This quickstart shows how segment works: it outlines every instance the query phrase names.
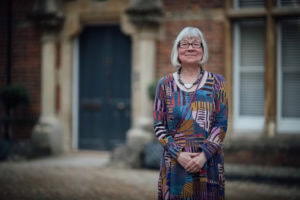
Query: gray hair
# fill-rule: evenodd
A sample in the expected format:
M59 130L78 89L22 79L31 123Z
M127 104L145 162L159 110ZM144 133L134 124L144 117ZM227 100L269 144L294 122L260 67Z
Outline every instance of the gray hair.
M208 47L205 39L202 33L198 28L194 27L185 27L178 35L174 42L171 54L171 62L173 66L177 68L181 66L181 64L178 57L178 45L181 40L188 37L197 37L201 39L203 51L203 56L200 62L199 61L199 65L203 67L207 62L208 60Z

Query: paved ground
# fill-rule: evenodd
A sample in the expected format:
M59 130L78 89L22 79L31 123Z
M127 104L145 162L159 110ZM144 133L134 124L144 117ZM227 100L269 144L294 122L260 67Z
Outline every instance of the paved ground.
M156 185L158 174L158 170L137 170L108 167L109 155L107 152L81 152L59 157L54 157L30 161L6 162L0 163L0 200L112 200L116 199L121 200L149 200L156 199ZM295 185L290 185L268 184L256 182L242 181L226 181L226 197L230 200L266 200L270 199L275 200L287 199L291 200L296 199L300 199L300 193L299 188Z

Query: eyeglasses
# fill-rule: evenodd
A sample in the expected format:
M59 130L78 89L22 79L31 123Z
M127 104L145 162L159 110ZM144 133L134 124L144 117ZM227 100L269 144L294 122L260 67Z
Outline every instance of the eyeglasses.
M190 45L194 48L201 48L202 47L202 43L198 42L189 43L187 42L180 42L178 45L179 47L184 49L188 49Z

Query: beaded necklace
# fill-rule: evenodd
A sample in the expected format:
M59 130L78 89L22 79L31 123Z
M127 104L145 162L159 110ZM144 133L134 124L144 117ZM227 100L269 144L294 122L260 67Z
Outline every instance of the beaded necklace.
M202 66L198 77L193 83L189 84L185 84L181 79L181 73L182 67L180 67L177 72L178 76L178 81L182 86L188 90L192 88L194 86L199 82L202 75L203 75L203 71Z

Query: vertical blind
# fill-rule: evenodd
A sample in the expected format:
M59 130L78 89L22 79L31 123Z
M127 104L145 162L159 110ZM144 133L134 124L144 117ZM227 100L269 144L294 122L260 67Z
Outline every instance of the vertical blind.
M300 118L300 18L292 19L281 20L281 45L281 61L281 74L280 74L282 82L281 92L282 104L281 109L282 117L293 118Z
M240 22L240 54L239 52L240 61L239 66L240 64L240 81L239 86L240 95L239 99L240 103L239 111L241 116L264 116L264 54L265 48L264 25L263 21L249 21L247 22Z

